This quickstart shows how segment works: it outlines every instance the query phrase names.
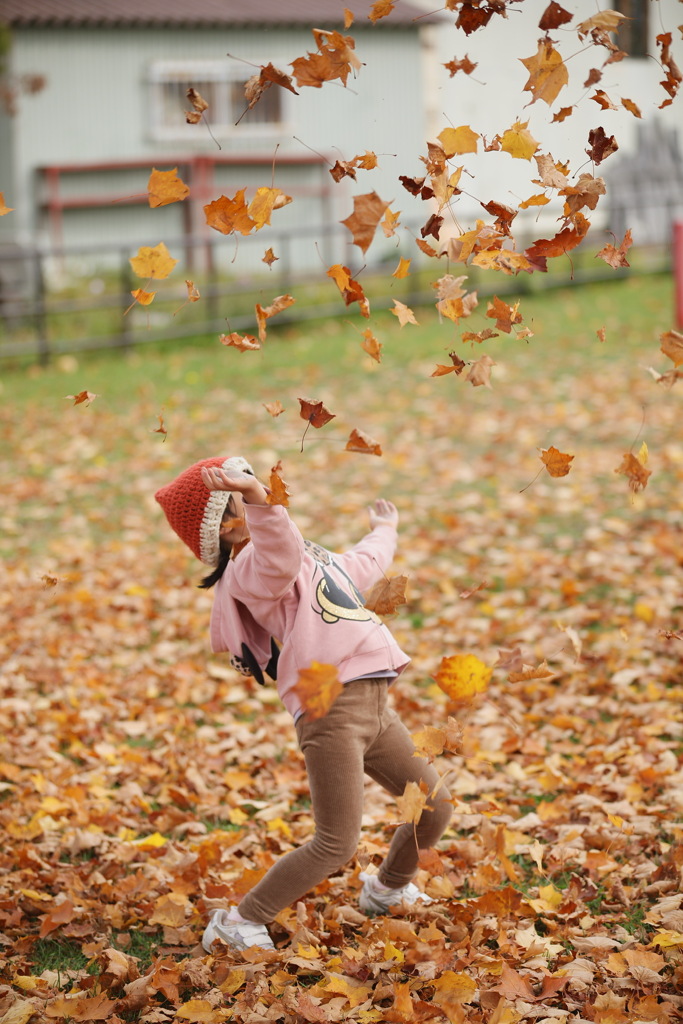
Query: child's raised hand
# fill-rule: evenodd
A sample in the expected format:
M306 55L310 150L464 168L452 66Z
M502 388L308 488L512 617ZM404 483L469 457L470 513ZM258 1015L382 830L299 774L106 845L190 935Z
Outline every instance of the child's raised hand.
M399 520L399 514L394 504L386 499L376 499L374 507L370 506L368 510L369 514L370 527L373 529L377 526L382 525L390 525L396 528Z
M207 489L235 492L240 493L248 504L266 505L267 492L261 483L253 475L240 471L233 472L229 474L220 467L202 467L201 472L202 479Z

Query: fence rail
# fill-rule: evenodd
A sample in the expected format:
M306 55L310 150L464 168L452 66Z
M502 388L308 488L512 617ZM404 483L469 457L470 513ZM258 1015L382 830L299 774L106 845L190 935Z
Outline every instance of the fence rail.
M341 224L300 226L296 232L270 232L268 242L279 258L269 270L262 261L263 242L250 236L237 242L217 235L166 240L170 252L182 256L172 278L161 282L153 304L144 308L132 302L131 291L146 284L134 277L129 260L136 252L128 244L63 248L59 250L0 246L0 359L47 363L54 355L78 351L129 347L145 343L254 329L254 303L268 304L278 294L294 293L297 302L277 317L277 325L357 312L357 305L347 310L334 282L325 278L325 271L332 262L349 263L348 232ZM435 301L430 281L446 272L468 274L468 285L481 295L518 293L614 278L630 271L615 271L593 257L598 246L594 243L574 253L550 273L503 278L468 267L442 263L414 258L410 274L400 281L391 277L400 255L411 255L388 242L380 260L361 268L363 286L374 310L391 307L395 298L414 307ZM634 272L660 272L671 268L671 245L643 248L632 262ZM188 302L184 280L192 278L200 290L200 302ZM295 273L294 266L307 266L306 273ZM239 243L239 265L234 258Z

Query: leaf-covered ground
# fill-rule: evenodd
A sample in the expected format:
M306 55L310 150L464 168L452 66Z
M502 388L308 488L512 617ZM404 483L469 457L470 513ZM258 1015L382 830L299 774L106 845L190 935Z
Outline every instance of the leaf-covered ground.
M522 302L534 339L496 341L491 389L431 373L449 346L448 330L418 310L421 329L378 323L384 361L372 363L351 327L332 325L274 336L259 355L207 348L79 363L67 356L53 371L4 381L0 414L2 589L0 747L0 1021L409 1021L420 1020L514 1024L518 1021L666 1022L683 1017L683 721L683 567L681 384L663 388L646 369L668 370L657 336L670 328L670 282L644 279ZM412 731L458 716L464 733L460 752L439 761L454 794L453 823L436 851L425 858L418 880L436 902L404 916L367 920L357 910L358 870L380 861L398 817L394 803L369 784L363 842L357 860L282 914L273 927L276 954L204 954L199 942L208 911L240 898L281 852L307 839L312 826L304 771L291 724L274 693L238 676L207 648L210 595L195 589L201 570L170 532L153 500L154 489L198 457L247 453L262 476L281 458L293 515L306 534L330 547L348 545L365 531L367 502L382 493L401 509L401 549L393 570L409 575L409 601L389 624L414 661L394 688L394 702ZM495 669L488 691L467 709L455 708L431 679L443 656L470 652ZM301 443L298 397L324 402L337 418ZM626 452L640 453L646 441L652 477L638 494L616 470ZM575 456L569 474L552 480L538 456L552 445ZM382 457L343 451L354 426L382 443ZM86 405L64 400L84 388L99 396ZM274 420L261 404L277 399L286 411Z

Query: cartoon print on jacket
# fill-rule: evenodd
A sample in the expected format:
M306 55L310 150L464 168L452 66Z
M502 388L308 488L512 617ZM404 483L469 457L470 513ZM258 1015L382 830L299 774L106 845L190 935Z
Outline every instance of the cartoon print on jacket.
M364 599L352 580L335 562L330 552L318 545L306 540L305 545L314 560L322 575L315 590L315 594L319 607L312 606L325 623L333 624L341 620L382 622L375 613L364 607ZM328 570L328 566L333 568L348 583L348 590L343 589Z

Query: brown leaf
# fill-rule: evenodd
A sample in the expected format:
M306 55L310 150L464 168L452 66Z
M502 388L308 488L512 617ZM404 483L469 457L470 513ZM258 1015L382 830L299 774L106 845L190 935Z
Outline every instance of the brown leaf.
M637 118L642 118L642 115L640 109L636 103L630 99L626 98L621 98L621 102L622 106L630 112Z
M529 72L529 78L522 90L532 92L532 102L541 99L549 105L553 103L561 89L568 83L568 74L566 66L561 56L547 36L538 41L537 53L531 57L524 59L520 59Z
M376 0L372 5L368 18L374 23L390 14L393 10L395 5L394 0Z
M393 614L400 605L407 603L406 592L408 577L403 574L389 578L383 578L373 585L367 594L364 605L367 609L381 615Z
M306 57L297 58L291 65L298 85L320 88L324 82L339 78L345 86L350 72L359 70L362 65L355 53L355 43L351 36L344 36L336 31L312 29L319 53L308 53Z
M616 473L628 476L630 490L636 493L644 489L647 485L651 471L646 469L639 459L631 453L625 453L619 466L615 470Z
M509 305L495 295L493 300L488 303L486 316L496 321L495 327L506 333L511 333L512 326L522 322L522 315L518 312L519 300L513 305Z
M381 199L375 191L354 197L354 210L352 214L340 222L346 226L353 236L353 243L365 253L373 240L376 229L389 204Z
M368 355L378 363L381 361L381 355L382 345L368 327L367 329L363 331L363 341L361 342L361 346Z
M564 477L569 473L574 456L563 453L552 446L548 449L540 449L541 453L540 457L550 476L555 477Z
M590 148L585 150L589 157L596 165L618 150L618 144L613 136L607 136L603 128L599 127L589 131L588 139Z
M555 0L551 0L551 2L545 10L539 22L539 28L546 32L551 31L571 21L574 16L561 7Z
M296 301L293 296L286 294L276 297L268 307L262 307L258 302L255 307L256 317L259 328L259 339L262 343L266 337L266 321L290 306Z
M199 92L192 87L186 90L186 96L193 108L193 111L185 111L185 118L187 123L195 124L200 121L203 113L208 109L209 105L204 99Z
M608 243L596 254L596 258L600 258L614 268L627 267L630 265L626 257L626 253L632 244L632 239L631 230L627 229L623 239L618 248L613 245Z
M274 401L276 402L268 403L263 403L264 407L270 415L274 418L278 417L280 415L284 412L284 408L279 400Z
M330 413L328 409L324 406L322 401L308 400L299 398L300 408L300 417L316 428L320 428L335 418L335 414Z
M266 263L270 268L275 261L279 259L274 253L272 247L269 247L265 252L262 258L262 262Z
M450 365L437 364L437 369L430 375L433 377L443 376L450 373L461 374L467 363L461 359L453 350L449 355L452 361Z
M274 85L284 88L298 96L297 90L293 87L291 77L277 68L271 62L261 67L260 71L245 82L245 96L248 102L248 109L252 109L267 89Z
M656 42L661 48L660 60L666 69L665 77L660 83L669 97L660 104L659 110L671 104L673 99L676 95L683 77L671 54L670 49L672 38L672 34L668 32L657 35Z
M381 456L382 452L380 444L362 431L355 428L351 432L350 436L345 446L345 450L364 454L372 454L377 456Z
M545 660L535 667L523 664L521 670L510 671L508 678L510 682L518 682L527 681L535 679L550 678L556 674L549 668Z
M468 75L472 73L478 65L470 60L466 54L465 57L461 59L454 58L453 60L443 65L449 72L450 77L453 77L457 72L461 71Z
M481 386L491 387L490 380L491 368L496 364L490 356L484 354L472 364L466 378L474 387Z
M73 395L67 395L65 399L73 400L73 404L76 405L84 403L88 405L99 396L97 394L85 390Z
M219 340L223 345L237 348L240 352L260 350L261 346L260 341L250 334L241 335L235 331L227 335L222 333L219 337Z
M394 306L389 312L396 316L401 327L407 324L419 325L416 319L412 310L406 305L398 300L393 299Z

